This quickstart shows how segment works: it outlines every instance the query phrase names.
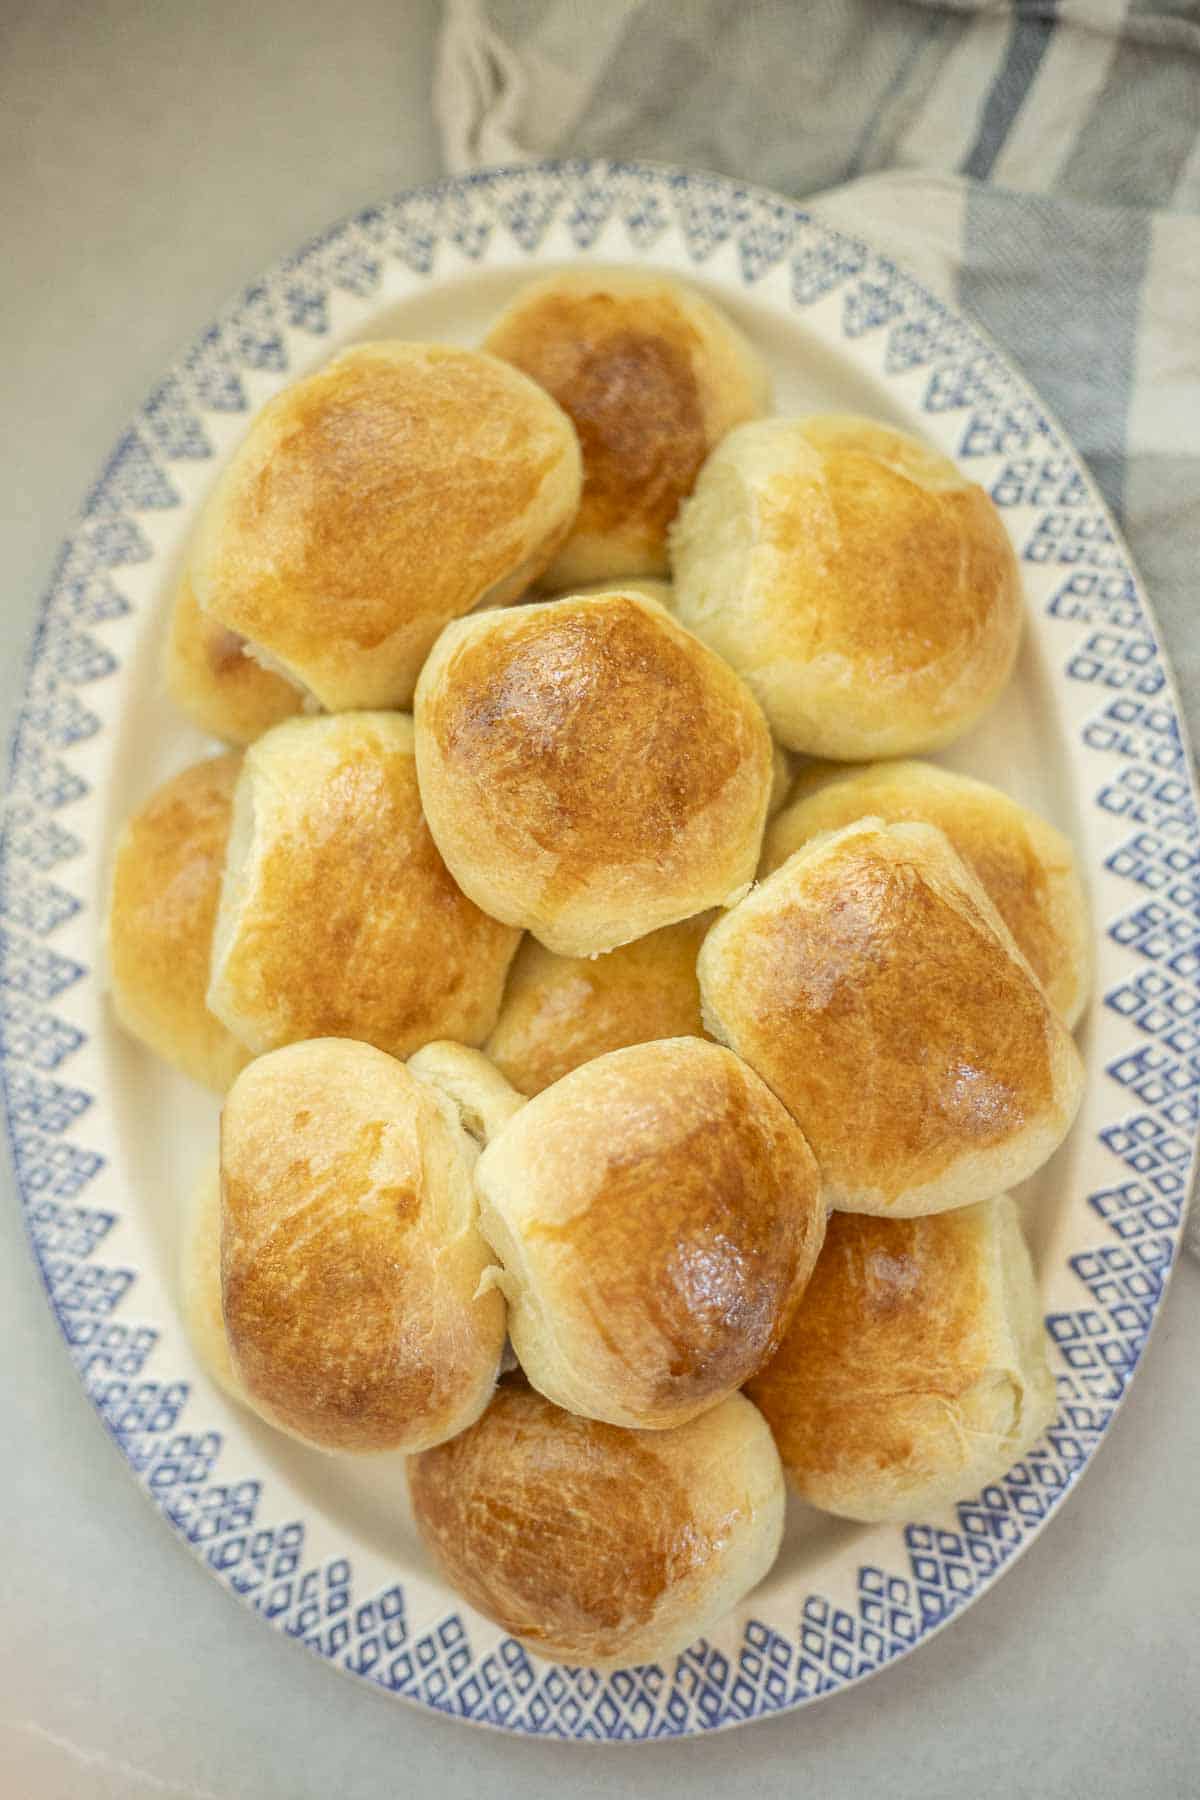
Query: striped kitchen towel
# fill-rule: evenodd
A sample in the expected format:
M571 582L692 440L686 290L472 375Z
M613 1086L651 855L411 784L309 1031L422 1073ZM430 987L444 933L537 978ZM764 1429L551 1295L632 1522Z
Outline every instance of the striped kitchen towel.
M450 170L562 153L644 158L712 169L804 198L816 215L867 238L978 319L1006 349L1061 419L1124 528L1156 609L1195 742L1200 742L1200 0L807 0L447 0L434 101ZM1200 1255L1200 1212L1193 1208L1189 1244Z

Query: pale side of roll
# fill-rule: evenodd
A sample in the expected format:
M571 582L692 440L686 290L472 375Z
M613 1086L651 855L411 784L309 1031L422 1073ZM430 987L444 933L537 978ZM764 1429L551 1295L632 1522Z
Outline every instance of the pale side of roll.
M906 1217L953 1208L1003 1192L1034 1173L1066 1137L1083 1093L1083 1067L1073 1041L985 891L936 827L913 823L888 825L870 818L810 840L709 932L698 965L706 1025L758 1072L798 1120L817 1157L828 1203L839 1210Z
M168 780L126 821L115 845L105 926L111 998L119 1023L152 1051L206 1087L222 1093L251 1054L206 1004L212 939L240 759L229 754L200 761Z
M244 639L201 610L186 574L178 586L170 621L165 668L168 691L172 700L200 730L228 743L245 746L274 725L300 712L305 706L304 692L277 672L262 666L251 654Z
M519 933L488 916L461 892L440 857L421 810L410 717L391 713L355 713L291 720L263 736L247 751L235 798L234 819L214 936L209 1006L256 1053L308 1038L333 1035L357 1038L399 1057L444 1035L479 1043L494 1025Z
M251 1405L234 1366L223 1317L221 1282L221 1180L219 1160L215 1154L184 1202L178 1270L180 1305L188 1337L206 1373L228 1396L243 1405Z
M479 1417L493 1392L505 1339L504 1300L487 1277L492 1257L478 1229L472 1174L478 1151L448 1099L377 1049L345 1039L325 1039L288 1046L253 1062L227 1096L221 1125L221 1305L233 1369L249 1403L268 1421L320 1448L356 1452L424 1449L451 1437Z
M706 1634L764 1578L778 1555L784 1522L785 1490L777 1451L761 1415L739 1394L687 1424L653 1434L623 1430L565 1413L516 1379L505 1378L483 1418L456 1439L409 1461L409 1484L418 1527L447 1580L466 1601L542 1658L603 1669L666 1661Z
M826 1216L814 1160L803 1135L755 1073L724 1049L699 1039L681 1038L616 1050L578 1068L531 1100L486 1146L476 1172L481 1228L502 1267L497 1279L508 1301L510 1340L532 1385L563 1408L616 1425L657 1430L684 1423L740 1387L773 1354L802 1293L822 1241Z
M733 322L691 287L651 272L589 268L560 271L524 286L490 330L484 347L515 364L547 390L571 418L582 444L583 488L578 518L544 579L553 587L667 572L667 531L709 452L733 427L768 410L770 394L766 365Z
M735 667L755 692L779 741L792 750L832 759L867 760L933 750L961 734L994 702L1011 675L1021 634L1022 599L1016 558L997 510L983 489L967 481L951 462L908 436L870 420L839 415L757 421L737 428L710 456L671 533L675 614Z
M920 1520L1000 1479L1032 1447L1055 1415L1055 1392L1033 1270L1013 1199L1005 1196L920 1220L887 1220L835 1213L821 1257L791 1328L772 1361L747 1389L772 1428L787 1477L802 1498L825 1511L868 1522Z
M1087 901L1074 848L1061 832L994 786L928 763L901 760L858 768L813 763L797 775L787 807L769 825L759 872L766 876L819 832L841 828L868 814L895 823L912 820L937 826L984 887L1061 1017L1073 1030L1085 1009L1092 980L1092 932Z
M605 951L744 894L756 865L773 779L771 740L757 703L731 670L663 610L638 595L614 592L478 614L446 628L422 671L415 702L416 750L422 801L435 841L460 887L495 918L528 928L548 949L571 957Z
M327 710L408 706L422 662L443 624L481 605L514 600L547 567L574 520L582 481L578 440L567 416L539 387L507 363L478 352L433 344L388 341L353 345L267 403L219 478L203 512L188 566L195 595L203 612L251 643L260 659L306 690Z

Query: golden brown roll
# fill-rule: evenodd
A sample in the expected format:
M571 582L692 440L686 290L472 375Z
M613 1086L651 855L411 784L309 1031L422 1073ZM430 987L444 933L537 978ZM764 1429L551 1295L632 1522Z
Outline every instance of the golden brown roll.
M243 1405L250 1404L233 1364L223 1318L221 1282L221 1181L219 1159L215 1156L186 1200L183 1215L178 1274L181 1310L189 1339L207 1375L230 1396Z
M119 1022L150 1049L205 1086L223 1092L251 1054L206 1007L212 937L240 758L229 754L196 763L162 785L125 824L115 848L106 926L112 1001Z
M737 428L709 458L671 536L676 616L728 660L754 690L779 741L794 750L834 759L863 760L931 750L961 734L992 704L1011 675L1020 637L1022 605L1017 563L997 510L984 490L964 479L953 463L903 434L861 417L768 419Z
M803 1498L821 1509L866 1522L914 1520L979 1492L1027 1452L1054 1416L1055 1397L1034 1275L1013 1200L1003 1197L921 1220L888 1220L835 1213L818 1264L792 1326L771 1363L749 1385L748 1392L770 1424L789 1480Z
M528 936L523 940L513 963L496 1027L485 1045L487 1054L518 1091L532 1096L580 1065L609 1051L657 1039L703 1035L696 961L699 947L715 916L711 911L675 925L668 926L599 957L561 957Z
M571 422L541 389L506 363L473 351L429 344L384 342L356 345L276 397L257 416L206 504L190 560L190 575L202 611L254 645L259 655L311 693L325 710L408 706L420 666L443 624L484 602L501 603L516 597L545 569L573 522L580 493L580 449Z
M615 1425L661 1430L695 1417L741 1386L771 1355L791 1317L820 1247L826 1218L814 1160L802 1133L755 1073L724 1049L698 1039L681 1038L617 1050L583 1065L529 1102L485 1148L477 1169L481 1228L502 1266L498 1279L510 1306L509 1329L514 1351L531 1383L560 1406Z
M422 1450L468 1427L486 1407L497 1375L505 1334L503 1298L482 1280L491 1260L478 1229L472 1175L477 1152L449 1100L377 1049L345 1039L321 1039L281 1049L250 1064L226 1097L221 1126L221 1271L223 1314L233 1368L248 1401L268 1421L321 1448L347 1451Z
M398 713L359 713L291 720L266 734L246 752L213 942L209 1005L242 1042L259 1052L314 1036L353 1036L399 1057L442 1035L479 1043L496 1022L506 974L520 935L480 911L456 886L435 847L422 814L414 762L412 720Z
M673 590L669 580L647 577L622 577L617 585L612 579L583 583L573 583L559 591L551 592L543 582L537 592L537 598L572 598L595 593L611 593L618 584L620 592L638 595L665 608L668 612L672 610Z
M470 1604L542 1658L604 1669L666 1661L708 1632L766 1576L778 1553L784 1521L784 1484L771 1434L753 1406L739 1394L686 1425L651 1434L627 1431L565 1413L516 1379L505 1377L480 1422L450 1442L409 1460L409 1484L418 1527L449 1582Z
M667 572L666 531L710 451L731 428L768 410L769 380L764 363L735 326L693 289L655 274L595 268L560 272L524 287L489 332L484 347L520 368L546 389L573 420L583 451L583 492L577 521L547 574L547 585L562 586L629 575Z
M1067 1134L1082 1094L1083 1069L1073 1042L983 888L934 826L867 819L807 843L709 932L698 963L705 1023L759 1073L799 1121L816 1155L829 1205L842 1210L911 1217L992 1197L1035 1172Z
M275 724L303 710L303 692L276 672L263 667L247 651L246 641L200 609L187 575L180 582L172 612L166 655L166 682L172 700L203 731L232 744L247 745Z
M772 746L764 720L752 696L731 670L657 606L637 596L615 592L489 612L446 628L421 674L414 711L422 802L437 846L460 886L493 917L528 927L547 948L570 957L604 951L739 896L753 877L772 783Z
M809 765L796 778L789 806L768 826L760 872L767 875L818 832L840 828L870 814L888 822L917 821L938 826L986 890L1057 1011L1070 1028L1078 1023L1088 999L1092 963L1089 912L1073 847L1063 834L995 787L927 763L906 760L853 769L826 764Z

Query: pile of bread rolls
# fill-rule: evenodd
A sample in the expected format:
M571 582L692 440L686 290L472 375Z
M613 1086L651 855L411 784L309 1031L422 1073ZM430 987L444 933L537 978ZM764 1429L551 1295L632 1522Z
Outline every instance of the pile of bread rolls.
M698 294L658 276L592 269L554 275L521 291L478 350L404 342L360 343L282 393L258 415L209 495L173 605L167 681L182 710L231 748L175 775L127 824L116 847L108 925L113 1004L129 1032L224 1098L219 1148L190 1205L181 1295L192 1336L215 1380L274 1427L332 1453L408 1452L411 1501L430 1552L463 1597L542 1656L604 1667L665 1658L704 1633L764 1576L781 1545L785 1479L811 1504L859 1521L909 1520L994 1480L1040 1436L1054 1403L1033 1273L1011 1189L1049 1158L1072 1124L1083 1076L1071 1033L1088 999L1089 931L1075 856L1061 834L993 787L912 758L946 744L980 717L1011 676L1022 620L1017 565L991 500L939 454L862 417L769 417L766 369L736 327Z

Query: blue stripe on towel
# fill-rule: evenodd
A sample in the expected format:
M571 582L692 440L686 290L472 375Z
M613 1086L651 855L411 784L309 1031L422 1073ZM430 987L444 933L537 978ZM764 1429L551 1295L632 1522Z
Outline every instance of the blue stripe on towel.
M1050 43L1055 27L1056 0L1050 0L1045 4L1022 8L1014 18L1006 54L984 104L977 137L962 166L963 173L980 181L988 177L1013 125Z
M1134 375L1137 326L1150 242L1149 218L1130 209L1079 205L1048 197L972 187L968 195L959 288L962 304L990 330L1062 420L1119 518L1123 510L1128 409Z

